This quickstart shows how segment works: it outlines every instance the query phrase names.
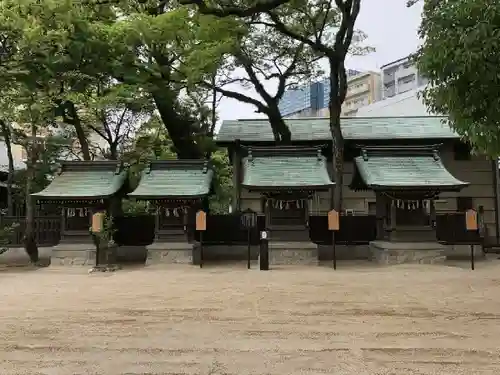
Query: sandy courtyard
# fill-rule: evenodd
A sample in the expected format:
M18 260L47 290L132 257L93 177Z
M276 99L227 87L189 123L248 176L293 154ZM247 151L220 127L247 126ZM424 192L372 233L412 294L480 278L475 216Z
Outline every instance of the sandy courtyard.
M0 375L39 374L61 375L84 374L260 374L395 374L500 374L500 261L478 264L477 271L471 272L466 267L430 266L357 267L340 265L339 271L321 267L285 268L264 272L256 270L247 271L243 266L210 266L201 270L191 266L171 266L125 270L112 274L87 274L87 268L53 268L21 272L0 272L0 320Z

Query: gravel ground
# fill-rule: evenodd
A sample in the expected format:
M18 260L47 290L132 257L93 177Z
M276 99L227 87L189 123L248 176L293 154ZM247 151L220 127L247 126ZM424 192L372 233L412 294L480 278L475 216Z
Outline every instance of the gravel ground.
M476 272L466 269L466 263L460 266L426 265L381 267L341 264L337 271L320 267L284 267L265 272L245 269L243 265L229 266L209 266L203 269L190 266L172 266L128 269L112 273L87 274L87 268L51 268L29 271L12 270L0 272L0 339L0 374L59 375L88 374L260 374L370 374L455 374L500 374L500 260L477 264Z

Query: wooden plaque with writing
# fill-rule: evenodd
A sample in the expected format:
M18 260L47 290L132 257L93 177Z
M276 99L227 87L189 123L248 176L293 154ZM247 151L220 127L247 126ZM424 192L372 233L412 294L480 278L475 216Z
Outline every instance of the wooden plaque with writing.
M478 223L477 214L476 210L472 209L470 209L466 211L465 220L466 218L466 229L469 231L476 231L478 228Z
M338 231L339 229L339 214L336 210L332 209L332 210L328 212L328 229L331 231Z
M102 212L98 212L92 215L92 232L95 233L99 233L103 231L104 229L104 220L105 214Z
M197 212L196 217L196 230L199 231L206 231L206 213L202 210L201 210Z

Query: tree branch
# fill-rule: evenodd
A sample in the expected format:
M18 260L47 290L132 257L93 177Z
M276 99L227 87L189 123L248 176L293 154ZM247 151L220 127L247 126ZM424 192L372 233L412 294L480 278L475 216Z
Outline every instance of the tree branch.
M180 5L196 5L200 13L220 17L234 16L243 18L252 16L259 13L265 13L291 1L289 0L263 0L256 2L256 4L246 8L231 6L217 8L209 7L205 2L205 0L180 0Z
M243 67L250 80L258 94L263 98L266 103L273 99L266 90L260 81L255 72L253 68L252 60L248 56L243 53L245 52L240 52L235 56L238 61Z
M230 98L235 99L242 102L253 105L257 108L258 112L264 113L268 113L268 109L264 104L259 101L255 99L245 95L237 92L224 89L220 87L214 87L210 84L205 82L201 83L206 87L213 89L224 96Z
M271 19L274 23L267 25L273 27L281 33L287 36L311 47L312 49L322 53L328 57L332 56L335 52L330 48L325 45L319 40L314 41L289 29L280 19L278 15L272 12L267 12L267 14Z
M297 48L293 57L292 61L288 67L285 71L279 78L278 88L274 97L275 100L280 100L283 95L285 91L287 81L295 72L296 67L302 53L304 49L303 43L299 48Z

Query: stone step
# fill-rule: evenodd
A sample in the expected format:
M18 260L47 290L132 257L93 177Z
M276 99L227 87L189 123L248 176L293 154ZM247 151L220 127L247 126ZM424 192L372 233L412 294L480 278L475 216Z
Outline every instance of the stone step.
M273 241L269 243L269 260L271 265L318 265L318 249L317 245L309 241L308 242L278 241Z
M431 264L443 262L446 258L446 247L436 242L400 242L378 241L373 241L370 243L371 259L380 264L404 264L408 263Z

